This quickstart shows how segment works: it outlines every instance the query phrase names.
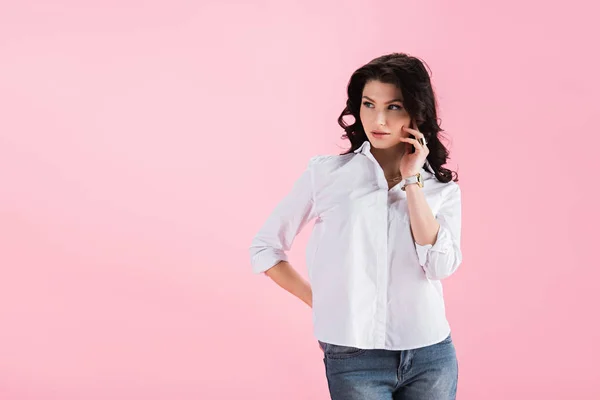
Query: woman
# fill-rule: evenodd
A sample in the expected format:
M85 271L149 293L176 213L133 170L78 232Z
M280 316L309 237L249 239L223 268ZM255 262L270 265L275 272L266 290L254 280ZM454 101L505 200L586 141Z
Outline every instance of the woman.
M460 246L461 222L461 192L453 172L443 167L449 154L438 136L441 130L437 121L436 102L429 75L420 59L404 54L393 53L376 58L353 73L347 89L348 101L338 121L352 147L341 155L314 156L287 196L281 200L254 238L250 249L253 272L266 275L313 308L314 333L324 354L325 370L332 399L431 399L455 399L458 375L458 365L445 310L441 280L453 274L462 261ZM286 254L299 231L314 218L315 222L306 252L309 283L289 265ZM349 114L356 120L349 125L342 119Z

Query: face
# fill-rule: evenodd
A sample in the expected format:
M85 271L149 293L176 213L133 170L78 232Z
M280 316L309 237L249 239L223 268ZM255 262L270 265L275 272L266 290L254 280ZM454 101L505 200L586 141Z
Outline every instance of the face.
M398 138L405 137L409 137L410 133L402 131L402 126L411 127L411 118L407 111L403 107L401 90L393 84L383 83L379 81L371 81L364 85L361 102L360 113L360 118L365 132L373 148L384 149L390 148L398 146L403 146L405 142L401 142ZM385 132L385 135L377 135L372 132L377 131Z

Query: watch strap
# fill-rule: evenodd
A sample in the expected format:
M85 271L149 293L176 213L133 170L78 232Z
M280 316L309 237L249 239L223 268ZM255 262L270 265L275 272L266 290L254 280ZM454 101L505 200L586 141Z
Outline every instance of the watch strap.
M401 189L404 191L406 186L412 184L417 184L421 187L423 187L423 183L421 178L421 174L419 173L415 174L417 175L410 176L406 178L405 177L405 182Z

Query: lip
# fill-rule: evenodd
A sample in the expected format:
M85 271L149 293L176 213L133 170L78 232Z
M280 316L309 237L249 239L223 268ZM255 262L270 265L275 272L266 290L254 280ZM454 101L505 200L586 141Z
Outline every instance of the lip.
M388 135L390 134L386 132L377 131L373 131L371 132L374 136L378 137L382 137Z

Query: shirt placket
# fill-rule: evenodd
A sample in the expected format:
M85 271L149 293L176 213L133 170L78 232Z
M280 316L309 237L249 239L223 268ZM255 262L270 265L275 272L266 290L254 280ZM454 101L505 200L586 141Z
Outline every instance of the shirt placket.
M389 198L388 185L382 169L370 153L372 161L376 163L377 179L379 189L377 195L377 212L375 228L375 233L377 246L376 255L376 298L373 339L375 346L381 348L385 347L387 324L387 303L388 261L388 206Z

